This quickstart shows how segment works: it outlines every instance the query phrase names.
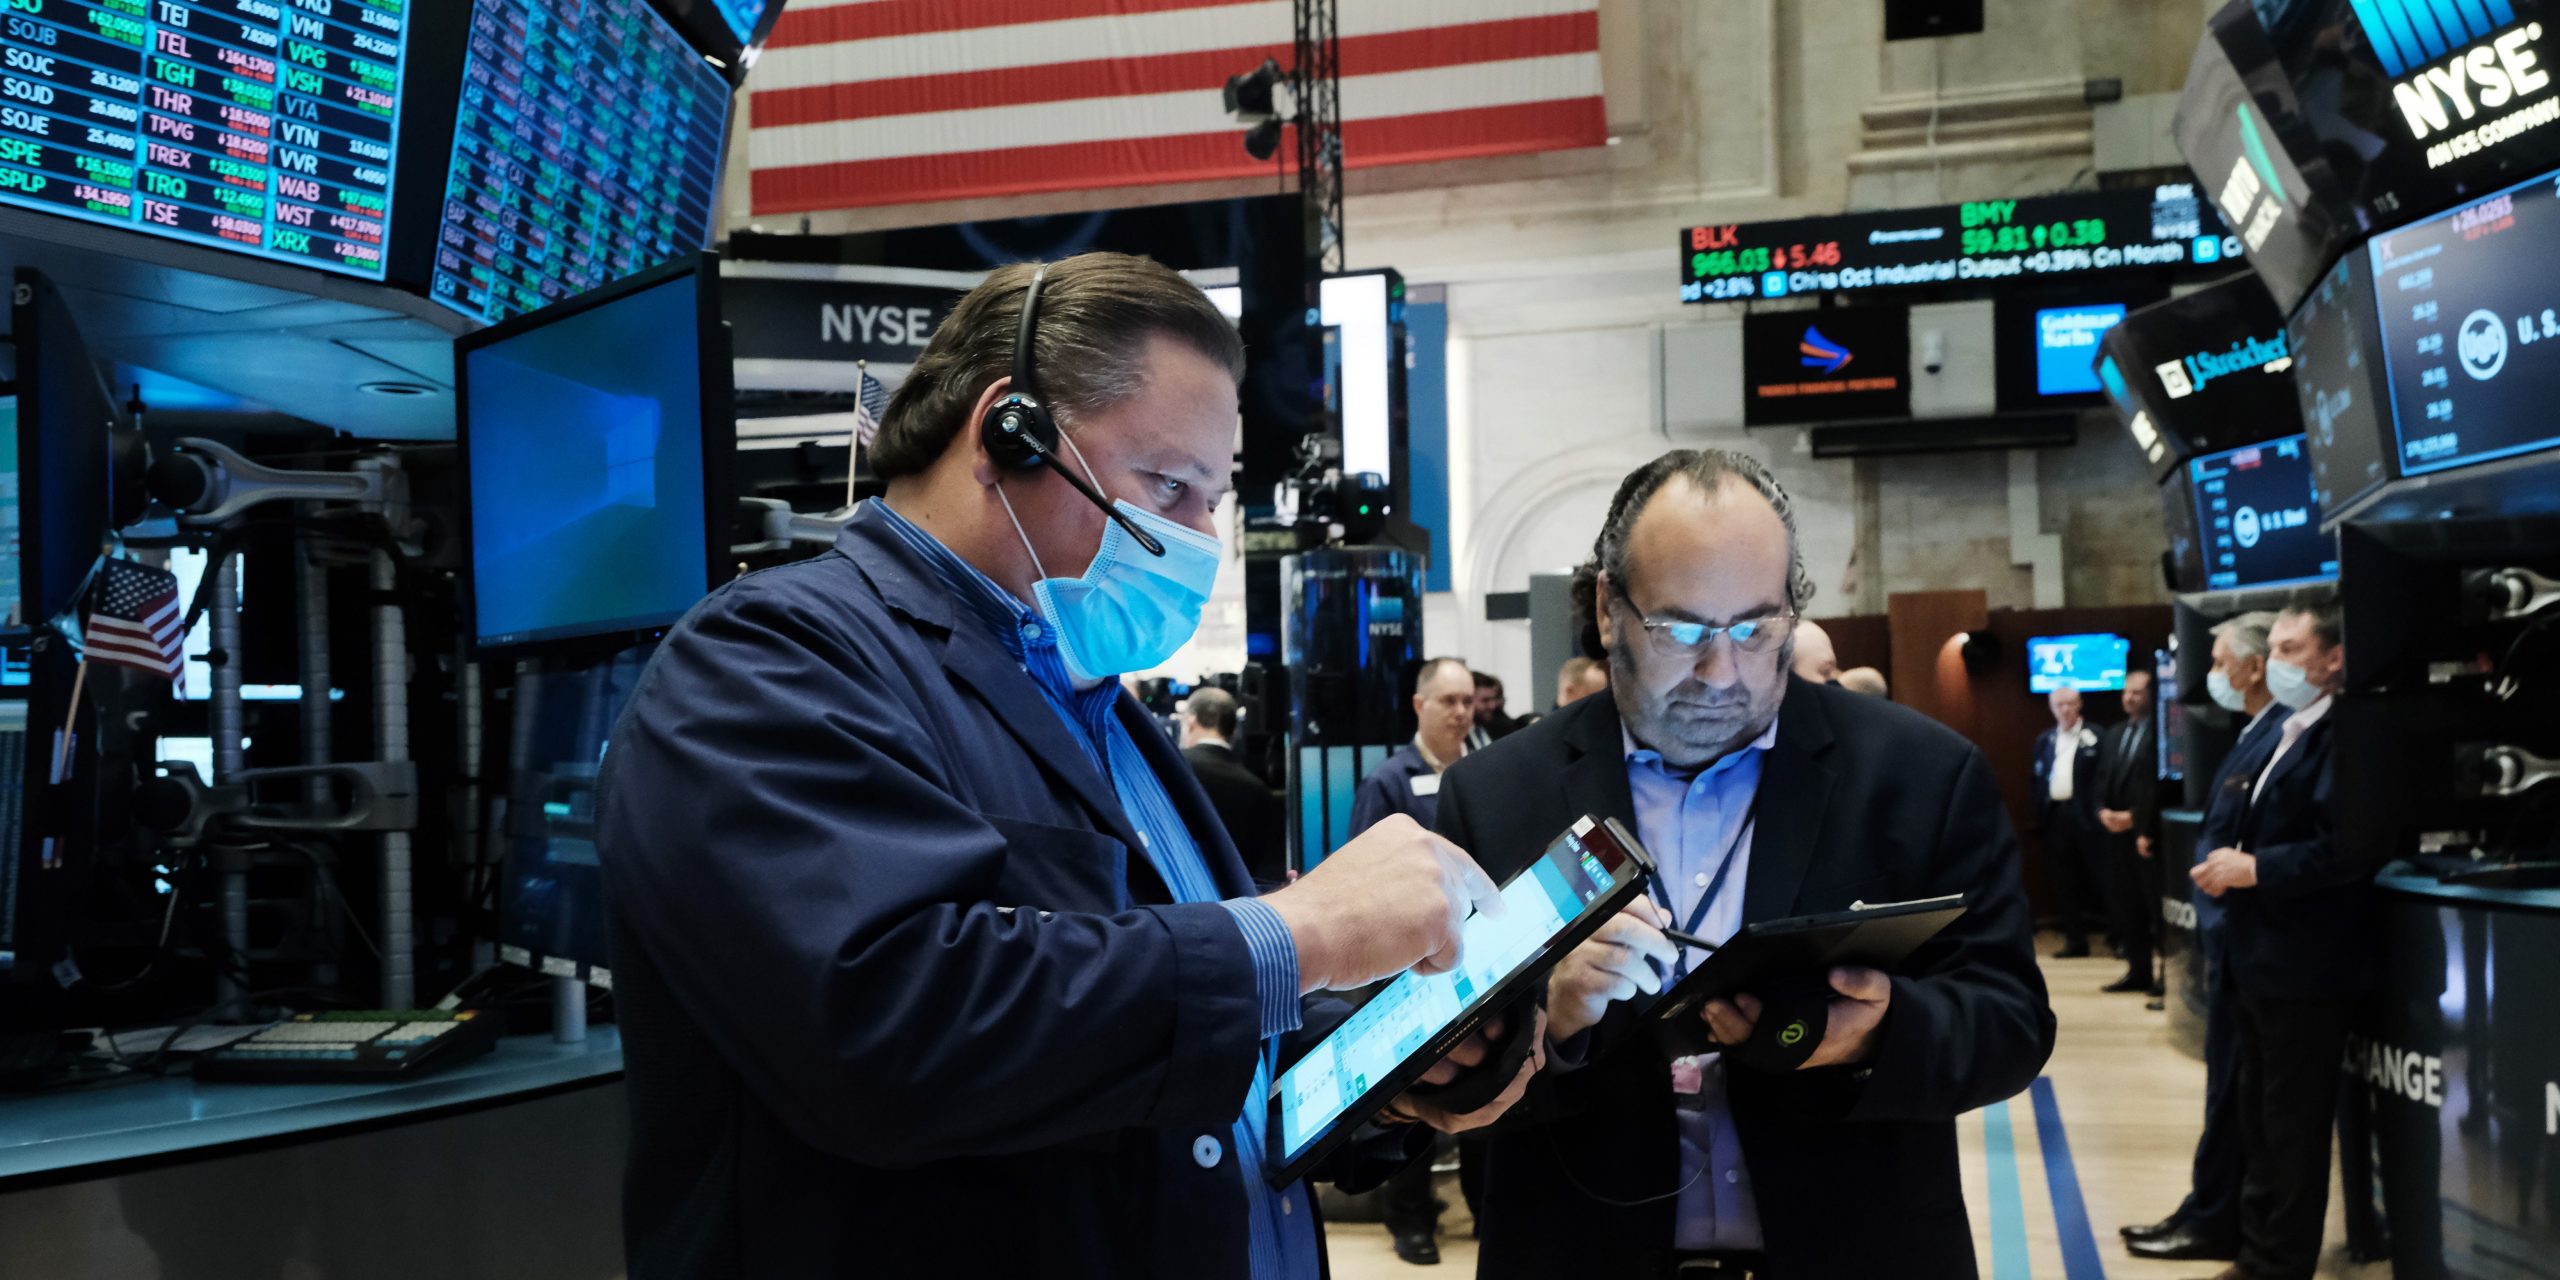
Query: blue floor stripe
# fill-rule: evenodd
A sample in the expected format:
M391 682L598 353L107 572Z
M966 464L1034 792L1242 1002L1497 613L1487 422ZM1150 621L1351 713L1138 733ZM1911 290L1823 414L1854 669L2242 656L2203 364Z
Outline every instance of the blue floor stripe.
M2031 1280L2017 1154L2008 1101L1992 1103L1983 1110L1991 1263L1990 1280Z
M2051 1079L2040 1076L2031 1086L2042 1154L2067 1280L2103 1280L2104 1272L2077 1178Z

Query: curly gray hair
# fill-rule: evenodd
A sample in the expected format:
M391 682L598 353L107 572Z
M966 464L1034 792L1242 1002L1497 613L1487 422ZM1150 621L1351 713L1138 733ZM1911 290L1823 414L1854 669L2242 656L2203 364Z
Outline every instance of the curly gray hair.
M1605 651L1599 638L1598 617L1604 602L1597 599L1597 576L1603 569L1619 584L1627 581L1627 545L1635 523L1652 498L1673 478L1685 476L1703 491L1712 493L1729 477L1743 482L1769 502L1786 530L1788 549L1787 607L1800 615L1815 595L1815 586L1804 565L1791 500L1765 464L1747 454L1721 449L1681 449L1669 451L1626 476L1617 490L1589 560L1576 571L1571 593L1580 641L1585 652L1596 657Z

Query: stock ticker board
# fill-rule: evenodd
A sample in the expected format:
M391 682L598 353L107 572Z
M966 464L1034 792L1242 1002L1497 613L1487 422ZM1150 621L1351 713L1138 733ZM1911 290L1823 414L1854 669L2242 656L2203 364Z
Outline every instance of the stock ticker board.
M2560 402L2560 273L2550 269L2552 237L2560 234L2560 174L2547 174L2375 238L2368 244L2402 475L2412 476L2546 449L2560 444L2551 406Z
M2100 191L1781 221L1692 227L1681 232L1682 301L1704 303L2022 278L2066 277L2104 270L2217 264L2239 256L2239 245L2189 183L2175 183L2144 190Z
M0 203L378 280L384 278L408 0L0 0Z
M481 0L474 13L433 280L434 297L464 314L493 322L599 287L706 244L726 136L730 84L643 0Z

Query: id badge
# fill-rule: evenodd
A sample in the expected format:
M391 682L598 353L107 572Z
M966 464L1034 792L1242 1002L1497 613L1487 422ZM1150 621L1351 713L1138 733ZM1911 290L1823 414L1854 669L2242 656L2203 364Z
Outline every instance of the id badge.
M1707 1054L1673 1058L1669 1064L1675 1108L1686 1111L1704 1110L1706 1106L1705 1087L1708 1073L1719 1068L1718 1055Z

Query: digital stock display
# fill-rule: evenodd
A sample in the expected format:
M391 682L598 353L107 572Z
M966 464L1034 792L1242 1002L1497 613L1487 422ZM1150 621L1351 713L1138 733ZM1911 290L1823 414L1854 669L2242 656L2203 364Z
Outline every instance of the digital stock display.
M2401 474L2417 475L2538 450L2560 442L2560 307L2560 274L2549 269L2550 247L2560 235L2560 185L2548 174L2380 237L2369 244Z
M707 242L720 174L731 85L643 0L481 0L474 11L432 286L438 301L490 322L529 311L634 273Z
M1772 298L1812 292L1845 292L1970 281L2069 276L2105 270L2215 264L2238 255L2238 245L2189 183L2171 183L2144 190L2091 192L1772 222L1690 227L1681 232L1682 301L1696 303Z
M2335 540L2321 532L2319 507L2314 496L2304 437L2298 435L2195 458L2188 463L2205 563L2207 590L2281 585L2332 578L2338 573Z
M0 203L377 279L385 275L408 0L0 0Z
M2341 257L2286 324L2296 361L2292 371L2308 442L2315 494L2326 519L2336 519L2356 499L2390 478L2391 436L2378 316L2367 255L2351 253Z

